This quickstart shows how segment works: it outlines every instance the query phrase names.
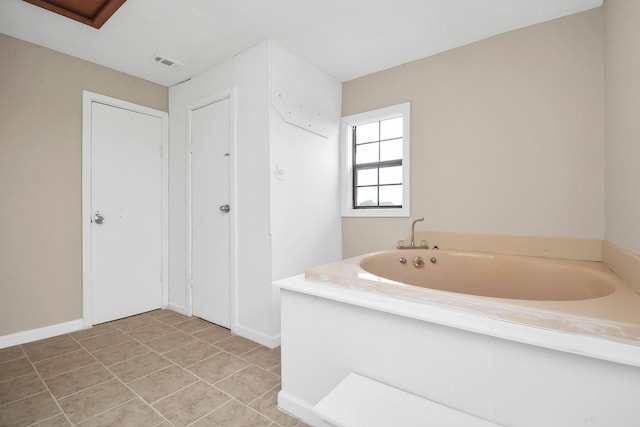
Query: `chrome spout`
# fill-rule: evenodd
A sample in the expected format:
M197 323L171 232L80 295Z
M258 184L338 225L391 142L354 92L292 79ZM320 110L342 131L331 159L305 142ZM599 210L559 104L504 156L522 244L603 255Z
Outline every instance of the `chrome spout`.
M414 239L415 233L415 225L417 222L424 221L424 216L413 221L411 228L411 235L410 246L411 248L415 248L415 237Z

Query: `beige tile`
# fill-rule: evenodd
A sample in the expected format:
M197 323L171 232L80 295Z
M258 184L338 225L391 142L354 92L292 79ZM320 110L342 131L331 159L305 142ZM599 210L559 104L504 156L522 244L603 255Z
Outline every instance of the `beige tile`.
M107 323L103 324L97 325L96 326L69 334L71 336L76 340L80 340L85 339L112 332L115 332L116 330L111 324Z
M122 331L127 332L133 331L139 328L155 323L155 320L151 317L147 315L136 315L111 322L110 324L115 327Z
M196 340L195 338L190 335L180 332L175 332L148 341L144 343L154 350L160 353L164 353L177 348L185 345Z
M134 395L128 388L115 379L90 388L65 398L58 401L63 410L69 418L71 422L75 424L113 408L134 398Z
M64 397L106 381L113 378L112 374L100 364L94 363L66 373L46 379L45 381L51 392L57 399Z
M198 378L176 365L173 365L130 383L129 387L146 401L152 403L173 393L186 386L196 382Z
M238 336L233 336L225 340L216 343L216 347L217 346L235 355L240 355L246 353L251 350L256 348L259 344L245 338Z
M163 418L154 411L154 410L139 399L136 399L125 403L110 410L87 420L79 424L79 427L106 427L117 426L140 427L152 427L156 426L163 421Z
M120 331L116 331L96 336L79 341L82 346L90 352L94 353L98 351L113 347L131 340L129 336L124 333Z
M20 346L7 347L9 348L0 349L0 363L1 363L17 359L22 358L26 356Z
M27 374L33 372L34 370L31 364L27 358L23 357L24 358L8 361L0 364L0 381L4 381L9 379Z
M131 340L122 344L103 350L93 353L94 357L107 366L115 364L149 352L148 348L137 341Z
M197 427L222 426L229 427L266 427L270 425L271 421L244 405L232 400L228 402L205 417L192 426Z
M45 420L33 425L32 427L71 427L71 425L64 414L61 414Z
M245 360L246 360L263 368L263 369L270 370L280 364L281 360L281 355L280 346L274 349L270 349L264 346L260 346L256 348L241 356Z
M227 395L208 385L200 381L178 392L169 396L153 405L160 413L176 426L185 426L207 414L230 399Z
M170 362L154 352L150 352L111 366L110 368L114 374L124 382L127 383L147 375L163 368L171 364Z
M86 350L80 348L80 350L34 363L36 369L42 378L46 378L61 374L65 372L85 366L96 362L95 358L90 355Z
M269 369L269 371L279 376L281 376L281 364L279 364L277 365L271 369Z
M34 362L54 357L74 351L81 348L74 339L67 335L59 336L22 345L23 350L26 352L30 360Z
M178 323L181 323L190 319L190 317L170 310L157 310L148 314L148 315L154 318L154 319L170 325L174 325Z
M148 325L127 333L134 338L142 342L146 342L165 335L175 332L174 328L166 324L154 321Z
M197 341L171 351L164 354L164 356L183 367L185 367L201 361L221 351L219 348Z
M254 365L250 366L238 372L223 380L216 383L216 387L231 395L246 404L248 404L280 383L280 378L273 374Z
M199 338L208 343L213 344L233 336L229 330L225 328L215 325L211 325L211 326L198 332L193 334L195 337Z
M188 333L192 333L200 331L213 325L208 322L198 318L192 318L188 320L174 325L174 327L184 332Z
M281 387L278 385L265 394L261 396L249 405L251 407L284 427L296 427L299 421L295 418L281 411L277 406L277 396Z
M189 367L187 368L195 374L209 383L213 384L247 366L248 362L242 360L226 352L221 352L203 361Z
M13 402L7 404L0 409L0 426L14 427L27 426L42 420L50 418L61 412L49 392L42 392L35 395Z
M32 373L14 378L6 381L0 382L0 405L17 400L21 399L28 396L39 393L47 389L36 373Z

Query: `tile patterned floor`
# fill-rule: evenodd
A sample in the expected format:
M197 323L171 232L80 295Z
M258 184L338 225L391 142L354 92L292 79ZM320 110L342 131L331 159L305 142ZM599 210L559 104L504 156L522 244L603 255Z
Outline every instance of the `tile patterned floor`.
M158 310L96 326L90 329L0 350L0 427L38 426L43 427L81 426L156 427L180 426L301 427L306 425L277 409L276 396L280 388L280 349L271 349L232 334L228 330L196 318L192 318L167 310Z

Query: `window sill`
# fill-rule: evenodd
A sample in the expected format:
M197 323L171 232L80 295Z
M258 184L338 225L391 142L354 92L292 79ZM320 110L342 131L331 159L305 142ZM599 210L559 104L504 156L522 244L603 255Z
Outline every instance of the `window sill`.
M353 209L351 208L343 209L342 213L342 217L410 217L410 211L409 207L402 207L404 208L375 209L377 208L365 209Z

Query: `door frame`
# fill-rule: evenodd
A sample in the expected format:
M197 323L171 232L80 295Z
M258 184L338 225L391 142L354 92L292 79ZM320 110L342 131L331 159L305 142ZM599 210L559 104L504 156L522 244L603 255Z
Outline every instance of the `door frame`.
M229 180L230 227L229 267L230 305L230 331L236 331L237 299L237 279L238 275L237 268L237 196L236 188L237 176L237 153L237 87L233 86L192 103L188 105L187 110L186 171L187 189L186 212L187 260L186 278L187 288L186 298L188 315L193 316L193 282L192 278L193 246L192 232L193 228L192 217L192 151L191 147L192 133L192 111L226 99L230 101L230 139L229 143L230 157Z
M84 328L92 327L92 259L91 212L92 140L92 102L143 114L160 119L162 128L161 155L161 217L161 305L164 309L168 304L169 287L168 280L168 194L168 113L118 99L85 90L83 90L82 97L82 278L83 300L83 324Z

